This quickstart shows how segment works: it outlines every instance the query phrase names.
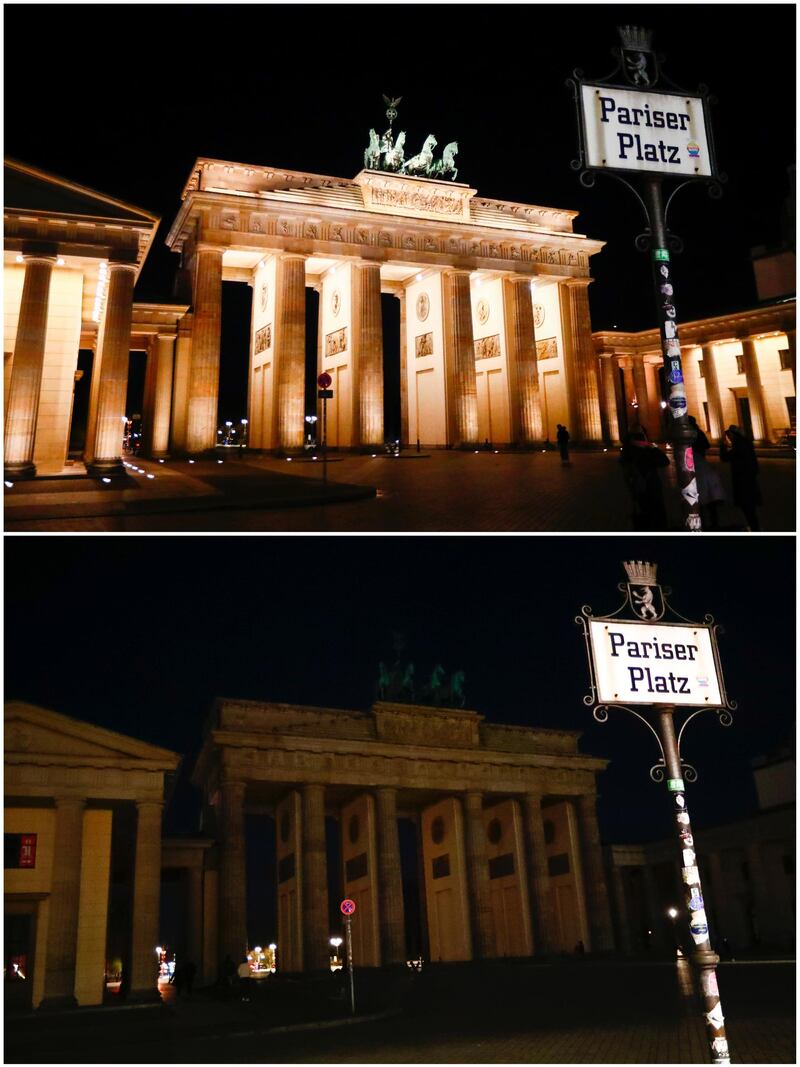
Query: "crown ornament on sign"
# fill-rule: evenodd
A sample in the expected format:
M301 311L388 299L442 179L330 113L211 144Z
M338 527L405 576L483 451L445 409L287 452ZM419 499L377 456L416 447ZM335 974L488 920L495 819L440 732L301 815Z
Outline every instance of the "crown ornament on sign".
M653 586L658 584L657 579L657 564L641 561L625 561L623 565L628 575L629 580L631 584Z
M618 31L624 48L636 51L652 51L651 47L652 43L653 34L652 30L634 26L619 26Z

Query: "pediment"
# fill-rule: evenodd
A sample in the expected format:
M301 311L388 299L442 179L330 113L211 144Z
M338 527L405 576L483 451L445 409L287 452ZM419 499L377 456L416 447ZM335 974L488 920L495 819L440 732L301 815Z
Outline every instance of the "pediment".
M167 750L50 710L22 702L9 702L4 707L4 754L6 759L14 757L16 761L28 757L34 760L40 757L60 757L71 763L84 759L109 761L118 760L128 762L139 760L163 765L165 769L173 769L179 763L179 756Z
M152 226L160 220L143 209L125 203L107 195L17 162L5 159L4 170L4 206L7 211L17 210L92 218L112 219L121 222Z

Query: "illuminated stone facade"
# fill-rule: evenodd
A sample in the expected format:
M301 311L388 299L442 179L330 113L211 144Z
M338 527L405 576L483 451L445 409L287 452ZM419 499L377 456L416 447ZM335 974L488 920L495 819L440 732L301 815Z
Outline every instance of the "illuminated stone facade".
M152 999L156 997L154 951L158 942L161 865L161 828L165 775L176 771L180 757L166 750L26 703L6 703L4 721L5 857L6 971L12 958L24 969L25 978L6 982L7 1005L53 1008L102 1004L106 988L113 853L116 867L125 871L130 910L129 925L120 935L128 949L123 964L130 997Z
M204 828L218 840L218 870L209 853L209 867L219 882L219 954L239 958L247 944L244 821L248 812L275 818L279 966L286 971L314 971L327 967L330 929L325 840L325 816L338 820L342 862L341 895L355 900L354 949L356 966L403 964L412 940L404 910L399 819L415 827L423 954L436 962L573 951L580 940L590 952L614 948L595 810L596 776L607 762L577 753L578 734L566 731L489 725L475 712L379 701L367 712L221 699L216 705L192 778L204 794Z
M795 303L794 299L741 312L680 324L681 349L689 414L693 414L714 445L728 426L736 423L751 434L756 444L767 445L785 442L787 431L795 427ZM662 392L659 377L663 364L658 330L649 330L633 334L607 330L593 334L595 350L601 361L602 411L608 439L617 444L626 427L643 424L653 439L665 437L665 418L661 406Z
M305 289L319 291L318 370L331 374L333 397L328 403L328 444L340 448L374 447L384 441L382 293L393 293L401 302L400 379L402 440L434 447L464 446L486 441L532 445L554 435L557 422L570 423L574 439L597 444L602 441L597 374L588 312L589 258L604 246L572 231L575 212L480 198L470 187L441 181L365 171L351 180L199 158L183 193L183 204L166 241L180 255L194 292L191 365L207 368L174 395L173 446L192 452L215 445L217 426L212 393L219 374L221 281L241 281L253 287L248 421L251 448L294 449L302 442L304 409ZM547 366L537 365L537 338L547 342ZM188 419L192 429L185 439L178 429Z

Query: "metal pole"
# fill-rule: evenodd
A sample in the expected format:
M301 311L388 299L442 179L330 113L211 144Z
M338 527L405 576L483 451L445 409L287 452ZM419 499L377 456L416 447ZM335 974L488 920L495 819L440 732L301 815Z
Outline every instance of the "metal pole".
M659 734L663 748L667 774L667 786L673 801L677 832L682 856L682 876L689 919L691 937L695 945L692 961L698 970L703 1000L703 1013L713 1064L730 1064L730 1056L716 974L719 957L713 952L708 934L708 926L688 809L686 804L680 757L675 732L672 707L659 709Z
M346 940L347 962L349 979L351 1014L355 1014L354 987L352 946L351 927L351 918L347 917L345 921L346 933Z
M322 429L323 473L323 481L325 486L327 486L327 399L326 396L323 400L323 425Z
M666 380L669 386L668 407L672 429L671 438L685 526L689 531L700 531L702 527L692 445L695 435L688 421L688 412L679 341L673 282L664 216L660 178L648 178L643 183L651 236L651 258Z

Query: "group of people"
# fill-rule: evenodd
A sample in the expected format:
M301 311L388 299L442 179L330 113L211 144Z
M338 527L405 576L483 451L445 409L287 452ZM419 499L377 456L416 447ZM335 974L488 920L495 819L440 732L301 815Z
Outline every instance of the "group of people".
M660 470L669 465L669 458L655 443L650 441L644 428L638 427L626 435L620 457L625 479L634 504L634 524L640 530L663 530L668 527ZM758 462L752 441L737 425L729 425L720 442L720 460L730 465L733 502L743 511L749 531L757 531L759 527L757 508L762 501L758 479ZM702 524L705 529L717 529L719 525L719 508L725 501L725 491L718 473L706 457L711 444L693 415L687 419L693 431L692 450Z

